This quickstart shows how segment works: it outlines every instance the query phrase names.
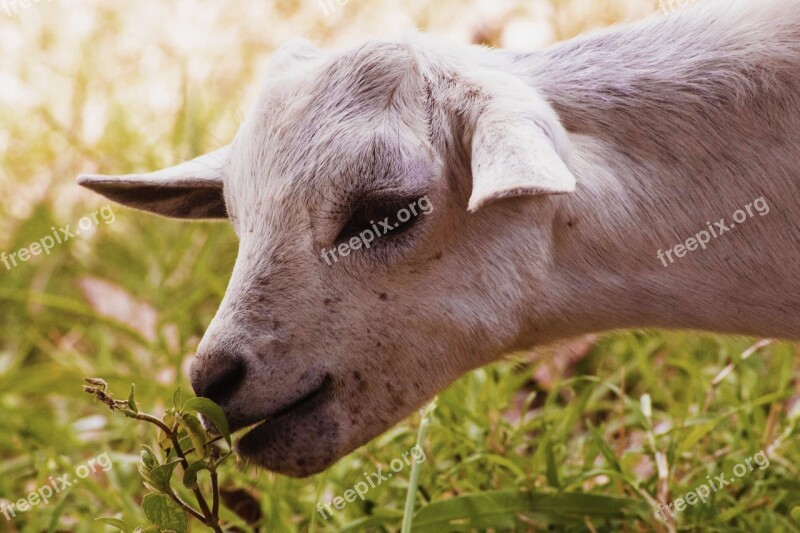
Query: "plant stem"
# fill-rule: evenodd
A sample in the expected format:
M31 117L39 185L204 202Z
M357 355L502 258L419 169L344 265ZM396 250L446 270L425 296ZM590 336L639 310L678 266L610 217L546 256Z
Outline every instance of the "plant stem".
M401 529L401 533L411 533L416 497L419 482L420 468L421 463L415 460L411 466L411 471L409 479L409 485L407 491L402 524ZM421 410L422 417L421 418L417 436L416 446L423 448L429 425L431 424L436 406L436 397L428 405Z
M212 494L212 517L216 523L218 521L219 505L219 497L218 476L215 468L211 471L210 478L211 476Z
M206 525L214 529L215 532L222 533L222 530L217 523L218 501L215 505L217 510L213 513L198 486L193 492L203 514L198 513L190 506L176 495L174 491L170 491L170 496L183 508L201 521ZM161 429L171 440L177 456L180 458L183 469L186 470L189 466L188 460L180 445L178 437L178 432L169 427L161 420L151 415L144 413L136 413L135 418L144 421L152 423ZM216 488L214 490L214 499L218 500L218 494Z
M193 492L204 516L204 524L211 527L216 531L221 533L222 531L215 522L214 516L208 506L208 504L198 486L193 491ZM177 432L173 432L167 428L166 432L172 442L177 455L181 460L182 467L185 471L189 467L189 463L180 445ZM166 428L167 426L162 423L161 425Z
M206 517L202 515L198 512L190 505L178 496L174 491L170 490L169 495L177 504L187 512L202 522L206 524Z
M144 413L137 413L134 415L125 415L127 416L135 418L139 420L144 421L151 423L155 425L165 433L172 438L173 434L172 429L167 426L163 421L151 415Z

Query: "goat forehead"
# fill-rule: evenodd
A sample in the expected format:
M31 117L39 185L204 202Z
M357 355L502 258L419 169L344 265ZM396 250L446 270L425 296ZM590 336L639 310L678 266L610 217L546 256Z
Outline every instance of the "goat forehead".
M436 168L431 149L412 133L404 131L386 132L379 128L366 128L349 134L344 133L321 140L312 140L298 151L278 149L262 163L243 160L240 167L246 169L232 188L244 201L257 200L262 204L270 204L274 210L284 205L306 204L310 208L324 201L342 203L354 200L362 194L384 190L423 190Z
M419 70L413 54L409 47L394 43L367 43L333 58L321 65L319 75L312 88L316 101L339 108L349 105L362 103L370 107L374 105L388 107L396 96L399 87ZM343 93L349 96L346 102L340 103L330 96Z
M419 77L419 70L412 47L395 43L370 42L345 52L304 62L269 77L264 83L252 115L268 130L279 127L287 120L299 116L312 116L316 118L344 118L364 112L372 113L386 109L398 97L407 97L409 90L414 86L413 79Z
M259 101L257 122L262 123L266 135L284 137L291 133L300 134L301 141L319 134L336 133L344 127L351 135L354 129L368 127L378 119L383 119L385 126L391 124L391 111L405 111L416 98L417 103L424 94L415 61L408 47L393 43L368 43L355 49L292 71L276 82L268 82Z
M398 176L427 174L420 156L427 152L427 129L424 110L424 91L415 78L414 59L408 47L392 43L369 43L354 50L290 73L278 83L269 82L258 104L243 124L234 146L230 182L225 187L233 197L250 203L254 201L274 203L284 198L294 205L297 197L309 202L316 193L330 197L332 187L365 188L397 185L391 182Z

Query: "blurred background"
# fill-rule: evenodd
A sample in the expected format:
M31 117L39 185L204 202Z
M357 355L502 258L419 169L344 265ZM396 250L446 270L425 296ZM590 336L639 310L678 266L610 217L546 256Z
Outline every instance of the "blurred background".
M138 526L148 524L139 506L145 490L136 471L140 445L156 440L151 428L114 415L80 391L84 376L102 376L121 397L135 381L140 406L162 413L177 385L190 392L185 370L223 295L236 254L237 240L228 224L172 222L111 205L74 185L78 173L123 173L158 169L227 144L253 100L271 52L288 38L306 37L324 48L348 47L369 38L387 39L420 29L460 42L532 49L619 21L639 19L659 9L654 0L334 0L109 2L104 0L0 0L0 252L12 253L68 225L81 234L10 268L0 262L0 502L13 502L90 458L107 452L115 467L106 472L98 471L48 502L8 519L0 513L0 531L106 531L95 517L118 517ZM468 374L441 395L427 441L417 505L428 522L417 530L563 531L800 530L799 354L794 343L765 343L747 352L758 339L646 331L593 336L523 354ZM401 522L408 470L325 520L315 509L413 446L419 419L417 414L323 473L305 480L291 480L246 466L229 464L221 479L227 505L222 514L244 531L395 531ZM689 507L669 523L655 518L657 508L769 447L770 467L750 472L703 504ZM585 493L612 496L619 505L594 507L580 496ZM521 493L543 496L520 504Z

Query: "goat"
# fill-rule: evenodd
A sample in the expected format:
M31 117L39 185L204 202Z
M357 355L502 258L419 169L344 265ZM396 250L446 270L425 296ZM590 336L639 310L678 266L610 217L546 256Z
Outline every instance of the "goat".
M167 170L131 176L81 176L78 183L125 205L177 218L229 218L241 243L225 298L200 345L190 375L195 392L221 403L234 429L259 424L237 442L240 455L271 470L294 476L312 475L386 430L463 373L517 350L588 332L637 327L681 328L800 339L800 92L800 11L792 0L714 2L589 34L542 50L526 53L447 44L419 34L398 42L373 42L330 55L303 41L292 41L275 53L263 91L230 146Z

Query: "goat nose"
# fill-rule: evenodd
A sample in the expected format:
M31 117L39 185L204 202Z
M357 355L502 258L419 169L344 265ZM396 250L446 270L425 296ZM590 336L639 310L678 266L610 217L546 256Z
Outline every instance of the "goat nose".
M245 374L245 363L237 357L220 353L212 353L194 362L191 374L191 385L196 395L210 399L219 404L223 402L235 393L241 384Z

